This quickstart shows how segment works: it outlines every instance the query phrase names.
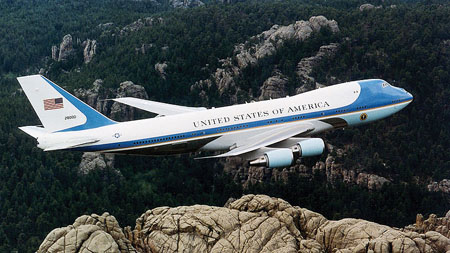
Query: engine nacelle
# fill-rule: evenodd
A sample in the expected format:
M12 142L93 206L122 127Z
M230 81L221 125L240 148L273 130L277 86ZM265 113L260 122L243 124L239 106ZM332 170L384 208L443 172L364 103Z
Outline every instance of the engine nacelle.
M311 139L306 139L302 141L297 143L297 145L299 149L299 156L302 157L306 157L320 155L322 154L325 148L325 146L324 141L320 138L309 138Z
M289 166L293 163L294 157L292 149L286 148L279 148L281 149L277 149L266 152L263 156L255 160L250 162L251 165L262 166L264 166L270 168L284 167Z

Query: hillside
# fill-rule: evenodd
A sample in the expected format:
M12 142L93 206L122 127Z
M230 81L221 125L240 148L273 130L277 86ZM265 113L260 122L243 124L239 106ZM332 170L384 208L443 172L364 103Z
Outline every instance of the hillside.
M265 194L284 199L290 203L316 211L333 220L348 218L363 219L396 227L403 227L413 222L417 213L444 215L450 208L450 128L447 122L450 118L449 100L450 90L450 7L447 1L372 1L373 9L359 1L263 1L225 2L203 1L204 5L192 1L192 8L185 8L172 1L35 1L21 0L0 3L0 152L0 251L28 252L36 250L47 234L55 228L65 226L83 214L110 212L125 226L134 225L136 217L148 210L159 206L206 205L223 205L229 197L239 198L245 194ZM381 78L412 93L415 100L406 109L391 117L366 126L335 131L321 136L327 143L328 151L320 157L300 160L293 167L271 170L258 167L249 167L234 159L199 161L192 159L199 154L164 157L102 156L68 152L43 152L37 148L34 140L18 130L19 126L40 124L14 77L40 72L117 121L153 116L124 108L102 100L123 94L183 105L213 107L290 95L341 82L366 78Z

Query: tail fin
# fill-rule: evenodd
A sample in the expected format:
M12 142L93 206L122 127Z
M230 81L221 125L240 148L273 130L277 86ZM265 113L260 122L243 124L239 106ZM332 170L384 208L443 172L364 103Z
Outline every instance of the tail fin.
M63 131L73 131L89 129L99 127L116 123L72 95L48 79L40 75L32 75L17 78L23 90L28 98L44 127L46 131L50 132Z

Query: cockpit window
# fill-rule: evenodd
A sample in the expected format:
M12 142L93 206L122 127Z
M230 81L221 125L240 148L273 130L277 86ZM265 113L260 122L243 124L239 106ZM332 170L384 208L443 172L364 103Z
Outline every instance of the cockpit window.
M389 86L390 85L386 82L383 82L382 84L382 88L385 88Z

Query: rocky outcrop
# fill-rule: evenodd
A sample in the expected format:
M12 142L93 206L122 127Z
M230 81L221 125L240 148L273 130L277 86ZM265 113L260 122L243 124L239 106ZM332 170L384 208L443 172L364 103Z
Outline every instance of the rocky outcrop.
M51 56L53 60L57 61L58 59L59 50L57 46L55 45L53 45L51 49L52 55L53 56Z
M110 112L110 108L113 102L106 99L115 97L115 93L113 90L104 88L103 84L103 80L97 78L94 82L91 88L87 89L80 88L75 90L74 91L75 96L79 98L98 111L105 115L109 116Z
M86 63L86 64L90 62L95 54L96 54L97 44L97 42L98 41L89 39L84 42L83 42L82 46L84 46L83 54L84 58L84 63Z
M215 73L208 79L200 81L191 86L191 90L204 90L213 85L217 86L220 95L233 88L237 91L240 89L235 85L235 79L242 74L242 69L252 66L258 63L260 59L272 55L288 40L293 40L302 41L309 38L314 32L318 32L325 26L334 33L340 32L336 21L327 19L323 16L313 16L307 21L298 21L287 26L274 25L270 29L250 38L247 42L236 45L233 53L233 57L229 57L219 61L222 63L221 67L216 69ZM236 98L231 98L231 103L236 103Z
M62 42L61 41L59 48L55 45L53 45L51 49L52 59L56 61L63 61L67 59L73 52L74 51L73 46L73 42L72 37L69 33L63 37Z
M88 89L76 89L74 92L76 96L103 114L116 120L122 121L126 121L135 119L136 112L135 108L118 103L107 99L119 97L132 97L144 99L148 99L148 95L143 86L134 84L133 82L129 81L122 82L116 90L104 88L102 79L97 79L93 84L92 88Z
M424 218L422 214L418 214L416 217L416 223L405 227L405 231L411 231L419 233L426 233L430 231L435 231L443 235L448 238L450 238L450 210L449 210L444 217L439 217L439 218L434 214L430 214L428 219L424 220Z
M158 72L161 77L161 78L165 79L166 77L166 73L165 71L168 66L166 62L162 62L164 63L156 63L154 67L157 72Z
M334 56L337 51L339 47L339 43L332 43L328 45L321 46L317 54L311 57L303 58L297 65L296 73L299 78L300 83L299 86L301 86L295 90L297 94L312 90L318 88L324 87L325 86L317 82L316 82L315 78L311 76L312 70L316 67L325 59Z
M73 52L73 45L72 36L69 34L68 34L64 36L59 48L58 61L62 61L66 60L69 55Z
M375 8L375 6L371 4L365 3L367 4L364 4L360 5L359 10L362 11L370 10Z
M343 156L345 156L347 151L343 149L337 149L328 143L328 150L335 150L334 154L330 153L324 161L317 161L315 165L311 166L305 166L299 159L292 166L284 168L273 168L271 169L263 167L248 166L241 158L237 157L226 158L223 164L224 172L231 175L236 183L240 184L245 188L253 184L265 182L288 182L289 178L293 176L299 176L307 178L312 178L315 173L323 173L326 177L327 182L333 184L340 182L356 185L372 190L380 190L386 184L390 184L391 180L381 176L364 172L362 168L345 168L340 161Z
M143 44L139 47L135 48L136 55L137 54L141 54L145 55L148 51L149 49L154 47L154 44L152 43L146 44L148 43L145 43Z
M427 184L428 191L433 192L443 192L449 194L450 192L450 180L448 179L444 179L439 182L431 182L428 186Z
M434 231L430 231L423 234L402 229L397 229L364 220L349 218L335 221L327 219L320 214L297 206L293 206L284 200L263 195L245 195L239 199L228 201L225 207L218 207L201 205L174 207L160 207L149 210L137 218L135 228L126 227L123 233L115 219L107 213L101 215L81 216L70 226L53 230L46 238L37 252L57 251L74 252L213 252L445 252L450 250L450 239Z
M130 33L138 31L143 28L152 26L156 24L162 24L163 22L163 18L159 17L160 18L149 17L145 17L147 18L142 18L130 24L125 26L119 31L119 35L122 36L124 36Z
M189 8L203 6L205 5L202 1L198 0L169 0L169 3L172 7L177 8Z
M116 92L116 97L133 97L143 99L147 99L148 101L148 96L146 92L144 87L140 85L137 85L130 81L126 81L121 83L120 83L119 87ZM127 121L135 119L136 109L132 107L116 102L114 102L111 107L110 116L114 119L119 119L122 121Z
M260 89L261 90L261 94L259 98L257 99L261 100L274 99L284 97L287 95L286 88L287 82L288 84L288 79L282 75L280 71L275 71L275 72L273 76L268 78L263 84Z
M127 81L120 84L117 90L104 88L102 79L98 79L94 81L92 88L88 89L77 89L73 92L76 96L101 113L113 119L120 121L126 121L135 119L136 112L135 108L118 103L107 99L109 98L124 97L133 97L145 99L149 98L143 86L134 84L130 81ZM114 155L110 154L104 154L87 152L83 154L79 167L79 172L82 174L88 174L90 171L98 169L102 170L106 168L114 169ZM116 173L120 175L120 173L117 169Z
M84 153L83 154L82 159L79 165L79 171L80 173L85 175L89 173L91 171L99 169L102 170L106 168L114 168L114 155L112 154L104 154L92 152L86 152Z
M95 214L89 215L84 215L76 219L73 224L66 227L55 229L49 233L42 243L37 251L38 253L49 252L118 252L126 253L131 252L137 252L133 247L130 242L125 236L116 219L108 213L105 213L100 216Z

